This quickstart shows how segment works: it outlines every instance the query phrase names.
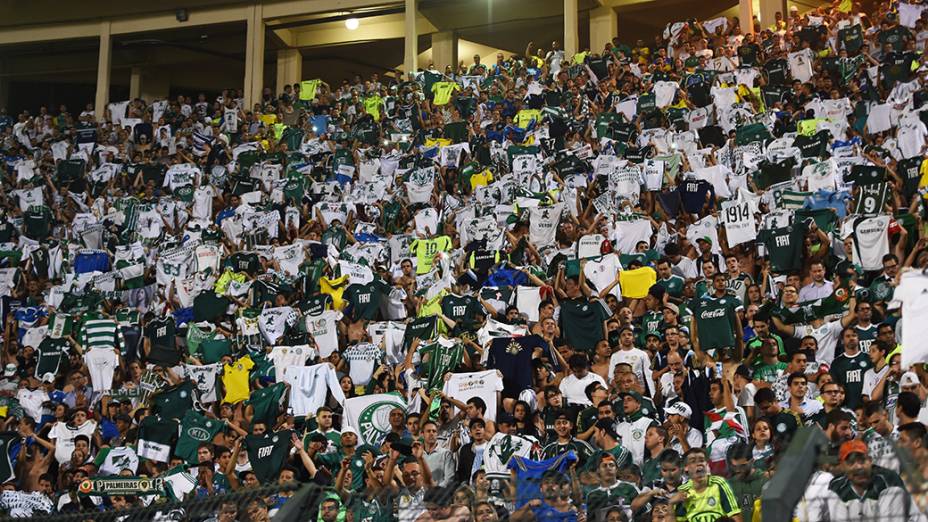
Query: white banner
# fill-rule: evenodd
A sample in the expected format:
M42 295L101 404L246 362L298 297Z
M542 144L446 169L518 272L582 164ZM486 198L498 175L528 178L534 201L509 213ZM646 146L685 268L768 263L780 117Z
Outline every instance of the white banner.
M503 381L497 369L488 371L465 373L453 373L446 382L443 390L445 395L453 397L457 400L465 403L473 397L479 397L485 402L487 409L483 419L495 422L497 409L497 393L503 390ZM457 413L456 408L453 414Z

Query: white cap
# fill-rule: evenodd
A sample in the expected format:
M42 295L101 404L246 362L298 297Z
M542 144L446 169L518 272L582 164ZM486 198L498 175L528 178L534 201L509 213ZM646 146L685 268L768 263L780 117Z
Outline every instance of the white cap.
M689 420L691 417L692 413L691 409L685 402L679 401L664 409L667 415L679 415Z
M901 377L899 383L900 387L913 386L917 386L920 382L918 377L916 373L911 371L906 371Z

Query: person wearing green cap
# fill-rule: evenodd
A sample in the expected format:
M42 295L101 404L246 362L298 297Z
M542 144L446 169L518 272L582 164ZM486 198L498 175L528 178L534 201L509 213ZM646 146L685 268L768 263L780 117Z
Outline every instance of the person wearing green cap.
M654 420L644 415L642 411L642 395L636 392L630 391L620 394L623 405L624 418L616 427L616 431L625 447L631 452L634 464L638 466L643 465L645 453L645 435L649 427L658 424Z
M722 255L713 251L713 240L711 236L706 235L696 238L697 248L697 256L695 260L697 271L707 277L711 277L704 270L704 263L711 262L717 271L724 269L724 259Z

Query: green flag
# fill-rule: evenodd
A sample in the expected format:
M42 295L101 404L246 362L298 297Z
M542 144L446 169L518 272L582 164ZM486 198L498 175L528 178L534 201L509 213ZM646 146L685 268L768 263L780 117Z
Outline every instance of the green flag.
M163 418L159 415L149 415L142 420L139 429L137 454L141 458L145 458L158 462L167 463L171 455L171 449L177 436L178 424L174 418Z
M195 478L189 473L184 465L179 465L166 471L163 477L164 481L164 489L169 499L178 501L183 500L187 494L195 490L197 482Z
M206 364L212 364L220 361L223 356L227 355L231 355L231 340L224 338L214 338L210 339L205 339L200 342L199 347L202 354L202 361Z

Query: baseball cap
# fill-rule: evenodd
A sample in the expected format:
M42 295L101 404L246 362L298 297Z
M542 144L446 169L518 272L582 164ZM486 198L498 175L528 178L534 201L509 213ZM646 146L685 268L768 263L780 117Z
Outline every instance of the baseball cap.
M702 241L703 241L709 244L710 245L714 244L713 243L712 239L708 236L703 236L696 239L697 242Z
M916 373L911 371L906 371L901 377L899 383L900 387L917 386L920 382L918 377Z
M840 447L839 452L839 461L843 463L851 454L858 453L868 454L868 446L862 441L858 439L854 439L843 443Z
M678 315L679 315L679 308L676 304L672 303L666 303L663 308L669 310Z
M357 430L350 426L346 426L341 430L341 434L343 435L347 433L351 433L355 435L355 436L359 436Z
M571 422L573 422L573 420L567 412L566 410L562 409L555 415L555 420L559 420L562 419L567 420Z
M667 415L679 415L687 419L687 420L691 418L692 412L691 408L685 403L681 401L679 401L664 409Z
M627 396L632 398L636 400L639 404L642 402L642 397L639 393L632 391L630 392L623 392L619 394L619 397L623 398Z
M44 383L53 383L55 379L55 375L50 372L46 372L48 373L43 374L41 380Z

